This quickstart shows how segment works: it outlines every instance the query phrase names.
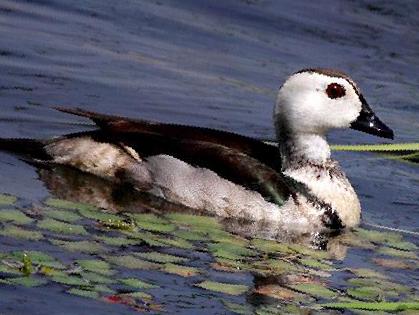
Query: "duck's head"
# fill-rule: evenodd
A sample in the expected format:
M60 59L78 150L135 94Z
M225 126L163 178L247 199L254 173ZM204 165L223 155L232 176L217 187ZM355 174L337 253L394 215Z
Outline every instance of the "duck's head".
M296 134L303 133L324 135L330 128L344 128L348 127L381 137L393 139L393 131L380 121L368 104L354 81L344 73L329 69L306 69L295 73L288 78L279 91L277 102L274 112L274 117L278 130Z

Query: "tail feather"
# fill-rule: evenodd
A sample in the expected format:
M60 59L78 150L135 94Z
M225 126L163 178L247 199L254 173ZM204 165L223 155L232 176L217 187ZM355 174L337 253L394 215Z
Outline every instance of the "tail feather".
M55 107L52 107L55 109L61 112L62 112L78 116L87 118L91 120L96 124L99 126L115 120L122 119L122 117L107 115L85 110L80 108Z
M47 153L44 148L47 142L41 140L25 139L18 138L14 139L4 139L0 138L0 150L10 152L21 156L25 158L43 160L49 160L51 157Z

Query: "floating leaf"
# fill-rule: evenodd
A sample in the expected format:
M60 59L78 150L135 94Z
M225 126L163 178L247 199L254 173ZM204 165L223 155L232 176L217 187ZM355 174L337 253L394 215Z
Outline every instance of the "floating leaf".
M90 209L88 210L96 209L98 208L88 204L74 202L66 200L55 198L49 198L43 203L51 207L66 209L81 210Z
M378 254L392 256L401 258L416 259L417 259L417 255L413 252L399 250L394 248L386 247L381 247L376 251Z
M136 225L142 229L150 231L161 232L170 232L175 230L176 228L174 225L170 223L166 220L156 216L157 215L149 214L134 214L130 216L134 219Z
M94 291L89 290L85 290L77 288L72 288L66 291L66 292L70 294L79 296L94 299L98 299L99 297L99 293Z
M161 266L158 264L154 263L143 260L130 255L125 255L121 256L106 256L104 257L109 263L125 267L131 269L143 269L148 270L157 269Z
M322 285L314 283L303 283L295 285L290 285L291 288L297 291L319 298L333 298L337 297L337 293L327 288Z
M245 315L249 315L254 314L253 310L247 305L234 303L227 300L222 300L223 303L226 308L227 309L232 312L236 314Z
M388 292L390 290L394 290L400 292L408 292L409 290L408 288L400 284L381 279L369 278L354 278L347 280L348 284L361 287L373 287L380 288L384 291Z
M214 256L233 260L238 260L251 256L255 256L256 254L254 251L245 247L234 245L236 244L226 243L216 243L214 244L210 244L208 247L209 250Z
M158 286L151 284L135 278L124 278L126 279L121 279L120 282L121 283L128 286L139 289L146 289L157 288Z
M188 260L185 258L172 255L158 252L145 252L141 253L135 253L135 255L145 259L160 263L173 263L184 262Z
M73 223L81 219L82 217L76 213L70 210L49 209L44 211L44 215L49 217L50 218L70 223Z
M376 287L359 287L357 288L351 288L347 289L347 294L351 297L359 300L368 301L375 301L379 300L383 296L383 292L380 288Z
M418 249L418 247L413 243L405 241L390 241L386 243L387 246L401 250L408 251L413 251Z
M90 271L104 275L112 275L114 272L110 269L110 265L106 262L102 260L90 259L88 260L78 260L76 261L79 266L82 267L83 270Z
M394 312L408 310L419 310L419 302L373 302L375 303L369 302L350 302L346 303L333 303L321 304L321 306L325 308L338 309L357 309L375 311L383 311Z
M299 267L295 264L279 259L264 259L266 260L259 261L253 264L252 266L254 271L256 272L270 274L275 274L277 275L291 272L295 272L301 270L301 267Z
M54 240L50 240L51 243L58 246L62 247L67 250L73 252L77 252L94 254L99 253L106 251L106 248L104 247L100 244L96 242L92 241L70 241Z
M132 292L128 293L118 294L121 296L125 296L139 299L144 300L151 300L154 298L149 294L144 292L138 291L136 292Z
M5 194L0 194L0 205L14 205L12 204L16 203L17 199L16 197L11 195Z
M76 276L69 275L63 272L56 274L54 274L51 278L51 280L58 283L66 285L75 286L86 286L90 285L89 281L80 277Z
M133 231L135 230L135 226L133 222L128 222L124 220L118 219L119 220L112 219L108 219L105 221L100 221L100 224L109 229L118 230L129 231Z
M0 221L11 222L12 222L19 225L23 225L31 223L33 220L26 215L22 212L18 210L7 210L3 209L1 210L0 211Z
M396 144L377 144L355 145L331 145L332 150L340 151L344 151L373 152L377 152L400 151L415 151L419 150L419 143L400 143Z
M304 258L299 260L299 262L303 265L307 267L318 269L326 271L330 271L335 270L332 265L327 263L323 260L323 262L320 261L315 259L308 258Z
M218 282L210 281L207 280L195 285L195 286L208 290L227 294L234 295L240 295L244 293L248 290L248 287L244 285L231 284Z
M253 239L251 242L251 246L252 246L258 250L265 253L277 253L286 254L295 253L295 251L291 249L288 245L289 244L281 243L276 241L270 240L257 239Z
M161 270L167 273L174 274L184 277L190 277L199 274L199 269L197 268L185 266L175 265L177 264L166 263L161 269Z
M252 268L252 266L247 263L243 261L234 260L221 258L217 258L215 262L211 264L211 267L216 270L220 271L233 272L240 272L250 270L248 271L253 271L256 273L260 273L259 270L253 270L257 268Z
M109 294L113 294L116 292L105 285L101 284L98 285L95 285L92 290L93 290L97 292L105 293Z
M377 243L395 242L399 242L402 240L402 236L399 234L391 232L384 232L373 230L368 230L361 228L356 228L354 231L355 234L362 239L368 240Z
M354 269L350 269L350 271L359 277L364 278L373 278L384 279L388 279L388 277L378 272L371 269L363 268L352 268Z
M329 253L325 251L312 249L304 245L298 244L289 244L289 248L292 250L296 253L298 253L302 255L308 256L315 259L319 259L320 260L329 258Z
M398 259L390 259L378 258L374 258L373 261L376 264L386 268L397 269L415 269L415 266L412 264L410 264L405 261Z
M101 284L111 284L115 283L115 280L112 279L100 274L93 272L87 272L85 271L80 274L82 278L86 280L90 283Z
M169 213L166 217L177 225L181 225L190 227L194 230L199 231L204 233L209 232L213 232L218 229L222 229L222 225L213 217L195 215L179 213Z
M44 279L36 278L32 276L30 277L24 276L26 277L12 278L7 279L8 282L13 285L21 285L27 287L34 287L41 286L47 283L48 282Z
M41 221L39 221L37 225L39 228L48 230L57 233L69 234L82 235L86 235L88 234L84 227L80 225L76 225L63 222L55 220L55 219L46 218Z
M190 241L203 241L208 240L208 236L203 233L195 231L181 230L179 230L175 232L174 231L173 235L180 238Z
M0 230L0 235L14 238L32 240L37 241L42 239L44 235L40 232L36 231L30 231L13 225L9 225Z

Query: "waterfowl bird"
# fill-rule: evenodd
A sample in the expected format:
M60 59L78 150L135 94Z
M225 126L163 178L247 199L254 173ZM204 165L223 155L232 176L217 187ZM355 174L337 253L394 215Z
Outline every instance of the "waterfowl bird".
M266 221L276 228L295 233L308 234L353 227L360 222L361 207L357 195L338 163L332 159L326 137L328 130L334 128L351 128L382 137L393 139L393 131L379 120L367 103L354 81L343 72L327 69L304 69L291 75L280 88L273 115L279 145L279 149L255 139L228 132L196 127L152 122L105 115L79 109L58 108L62 111L91 119L98 126L96 130L67 135L49 140L9 139L0 139L0 149L16 152L33 162L55 165L66 165L108 180L114 183L128 185L137 190L155 195L172 203L206 211L222 217L256 221Z

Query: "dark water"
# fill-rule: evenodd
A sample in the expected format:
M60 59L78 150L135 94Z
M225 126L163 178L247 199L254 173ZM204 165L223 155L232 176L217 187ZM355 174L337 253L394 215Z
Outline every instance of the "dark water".
M86 121L51 110L50 106L76 106L105 113L224 129L264 139L273 138L271 114L278 86L291 72L307 67L319 66L334 67L346 71L358 82L367 99L381 119L394 129L397 142L417 142L419 137L419 22L417 1L294 1L242 0L214 1L204 0L108 1L14 1L0 0L0 123L1 137L30 137L41 138L87 129ZM363 217L365 222L418 232L419 206L419 174L417 166L362 153L339 153L334 156L340 161L359 194L364 208ZM28 202L41 200L51 195L34 168L8 154L0 152L0 192L17 195ZM30 289L2 290L2 301L11 300L10 313L21 313L36 308L40 313L71 313L71 297L56 299L59 286L41 292ZM197 290L185 293L197 297L189 302L193 314L203 304L207 313L226 313L219 300ZM353 131L341 131L332 133L329 140L334 143L376 143L382 140ZM78 298L77 313L83 313L83 307L101 314L114 312L113 306ZM158 282L172 281L165 297L175 305L178 292L174 283L182 280L156 277ZM252 276L245 274L233 281L249 284ZM55 301L48 303L40 303L49 296ZM21 304L17 295L26 296ZM185 291L188 285L177 283ZM119 313L131 311L118 308Z

